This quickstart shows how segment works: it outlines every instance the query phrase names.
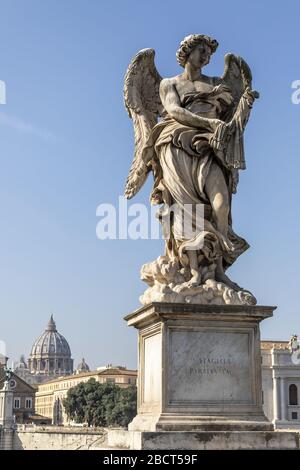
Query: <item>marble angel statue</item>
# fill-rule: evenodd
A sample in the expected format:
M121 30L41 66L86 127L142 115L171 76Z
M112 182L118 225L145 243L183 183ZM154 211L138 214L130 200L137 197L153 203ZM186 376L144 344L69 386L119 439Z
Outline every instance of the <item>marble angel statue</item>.
M162 79L154 64L154 49L144 49L138 52L129 65L125 78L124 95L126 108L133 121L135 138L135 152L125 190L125 196L130 199L136 195L145 182L149 173L153 172L154 184L150 199L152 204L161 205L158 215L163 224L165 209L175 204L184 211L184 217L190 218L193 229L192 233L182 232L182 219L170 215L171 225L165 240L165 254L142 267L141 276L149 287L140 299L143 305L153 301L229 304L256 304L253 294L240 287L227 276L226 270L249 246L247 242L235 233L232 227L231 206L232 194L236 193L239 170L246 169L243 144L243 134L254 101L259 94L250 87L252 78L250 68L242 58L231 54L225 55L225 69L222 77L209 77L203 74L202 70L218 47L218 41L205 35L193 34L184 38L176 54L177 60L184 69L183 73L174 77ZM196 217L195 207L201 207L201 217Z

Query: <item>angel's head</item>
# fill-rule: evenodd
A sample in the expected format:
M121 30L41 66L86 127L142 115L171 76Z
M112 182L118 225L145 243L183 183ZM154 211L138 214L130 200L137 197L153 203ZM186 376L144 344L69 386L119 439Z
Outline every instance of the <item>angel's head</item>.
M202 67L209 63L210 57L216 50L218 46L218 42L214 39L208 36L204 35L197 34L193 34L184 38L180 45L179 49L177 50L176 57L179 64L184 68L188 61L192 63L195 67Z

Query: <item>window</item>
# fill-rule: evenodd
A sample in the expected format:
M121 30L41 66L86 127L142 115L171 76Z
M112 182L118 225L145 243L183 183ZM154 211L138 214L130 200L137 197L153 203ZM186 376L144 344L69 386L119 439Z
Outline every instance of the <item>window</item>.
M25 408L27 409L31 409L32 407L32 398L26 398L25 403Z
M20 398L18 397L19 398L14 398L14 408L16 409L20 409Z
M291 384L289 387L289 405L298 405L298 390L296 385L295 384Z
M298 413L296 412L292 412L291 414L292 420L297 420L298 418Z
M262 390L262 404L264 404L264 393Z
M106 381L108 383L115 383L115 378L107 378Z

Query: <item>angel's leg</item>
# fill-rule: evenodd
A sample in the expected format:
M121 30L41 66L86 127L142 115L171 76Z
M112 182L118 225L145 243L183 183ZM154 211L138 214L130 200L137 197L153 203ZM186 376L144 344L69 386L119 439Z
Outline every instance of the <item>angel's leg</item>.
M195 250L187 250L187 254L189 258L190 268L191 273L192 277L188 283L190 287L199 285L201 282L201 276L199 268L198 261L197 251Z
M209 172L206 179L205 185L205 189L211 205L214 215L217 230L223 235L227 238L228 232L229 199L229 195L228 190L226 183L225 178L221 169L217 163L213 161L211 164Z
M211 164L210 170L206 180L205 189L213 211L216 227L219 232L227 239L228 233L229 199L229 194L224 175L221 169L214 160ZM217 265L215 275L216 280L223 283L236 290L242 289L237 284L230 280L228 276L225 274L223 266L223 259L221 255L217 260Z

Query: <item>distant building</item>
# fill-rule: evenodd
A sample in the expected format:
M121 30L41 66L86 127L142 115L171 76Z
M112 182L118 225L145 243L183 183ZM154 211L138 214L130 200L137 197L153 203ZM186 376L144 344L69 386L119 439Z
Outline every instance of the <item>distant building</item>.
M52 314L45 330L34 343L28 361L28 366L29 374L27 380L34 383L41 383L56 377L69 375L73 373L73 360L71 357L71 351L67 340L58 332ZM23 369L22 368L19 364L19 370ZM25 371L25 363L23 370Z
M7 363L8 359L9 358L4 355L0 353L0 367L3 366L5 366Z
M294 364L292 360L292 355L289 347L290 343L286 341L261 341L262 365L263 404L265 414L269 420L274 423L276 428L300 428L300 364Z
M16 423L26 423L31 422L31 417L35 412L35 395L36 389L27 383L22 379L12 372L12 375L9 384L10 388L13 392L13 413L15 417ZM2 389L4 385L5 377L5 373L3 365L0 365L0 389Z
M35 377L34 375L31 375L30 371L26 362L25 357L24 355L21 355L20 359L18 362L14 362L12 368L13 372L19 377L29 384L33 384L36 382Z
M93 377L97 382L102 383L108 382L113 383L121 387L127 387L133 384L136 384L137 376L137 370L129 370L124 367L107 366L95 371L83 372L66 377L62 377L40 384L36 393L36 405L35 409L37 414L51 418L53 424L67 424L68 420L63 407L63 399L66 398L68 390L82 382L86 382Z
M81 362L78 364L75 370L75 374L79 374L83 372L89 372L90 370L90 369L87 363L86 363L84 358L82 358Z

